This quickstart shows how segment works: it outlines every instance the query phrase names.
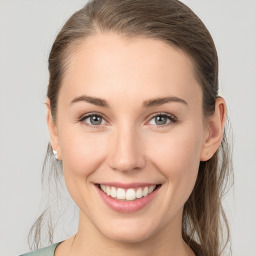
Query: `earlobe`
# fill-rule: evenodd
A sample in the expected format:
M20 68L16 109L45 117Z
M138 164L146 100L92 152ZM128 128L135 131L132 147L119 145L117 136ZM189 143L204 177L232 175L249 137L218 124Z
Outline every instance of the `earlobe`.
M56 123L54 121L51 113L51 109L50 102L49 98L47 98L45 103L47 108L46 116L48 129L50 138L50 142L53 149L54 150L58 152L58 160L61 160L61 151L60 151L58 135Z
M200 160L202 161L206 161L210 159L218 149L221 144L222 139L223 135L226 118L226 106L225 101L223 98L219 97L216 101L215 106L215 112L211 116L207 118L207 124L208 132L207 137L204 142L204 144L202 148Z

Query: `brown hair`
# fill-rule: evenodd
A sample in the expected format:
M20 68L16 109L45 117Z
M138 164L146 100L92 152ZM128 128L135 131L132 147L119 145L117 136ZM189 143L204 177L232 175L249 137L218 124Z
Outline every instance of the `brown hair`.
M152 38L164 41L168 44L182 49L190 57L194 64L196 76L201 85L203 93L203 111L205 116L213 114L215 109L215 103L218 96L218 58L215 46L211 36L204 24L187 6L176 0L92 0L87 3L85 7L77 12L68 20L59 33L52 47L49 59L49 69L50 77L47 95L50 99L52 116L56 119L58 94L60 90L62 80L72 52L78 45L88 37L101 33L110 32L127 37L135 37ZM219 256L230 239L228 223L221 202L228 180L232 177L231 158L225 130L220 148L210 160L200 163L199 171L196 183L191 195L184 206L182 232L184 241L196 252L206 256ZM36 245L39 246L40 234L40 226L42 222L43 214L31 229L30 235L34 232ZM52 158L52 149L49 144L44 168L49 158ZM52 170L58 176L58 169L54 166L56 161L49 159L53 166ZM52 242L52 233L50 228L49 242Z

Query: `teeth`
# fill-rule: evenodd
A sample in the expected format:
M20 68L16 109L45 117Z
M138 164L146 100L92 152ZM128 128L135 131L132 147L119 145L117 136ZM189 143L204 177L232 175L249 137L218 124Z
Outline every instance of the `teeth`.
M156 185L152 186L150 186L149 189L148 193L152 193L153 191L156 187Z
M117 199L123 199L121 200L126 199L126 193L124 189L122 188L118 188L117 191Z
M116 193L116 188L112 187L111 190L111 197L116 198L117 192Z
M142 194L144 197L148 195L149 190L148 187L145 187L143 190Z
M100 185L101 190L105 192L106 194L106 186L104 185Z
M126 200L134 200L136 197L136 193L134 189L131 188L127 190L126 193Z
M131 201L139 198L144 197L153 192L156 187L156 185L149 186L143 187L145 188L140 187L136 189L130 188L126 190L122 188L118 188L105 185L100 185L101 190L105 193L113 198L116 198L120 200L124 200Z
M136 192L136 198L141 198L143 196L142 193L142 188L138 188Z
M111 188L108 186L106 186L106 193L107 195L111 195Z

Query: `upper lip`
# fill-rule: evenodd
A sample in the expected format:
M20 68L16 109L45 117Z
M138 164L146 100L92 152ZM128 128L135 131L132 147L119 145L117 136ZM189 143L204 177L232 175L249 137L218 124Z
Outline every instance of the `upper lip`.
M115 187L127 189L130 188L134 188L150 186L159 185L161 184L153 183L142 183L138 182L134 183L128 183L112 182L105 182L101 183L97 183L97 185L105 185Z

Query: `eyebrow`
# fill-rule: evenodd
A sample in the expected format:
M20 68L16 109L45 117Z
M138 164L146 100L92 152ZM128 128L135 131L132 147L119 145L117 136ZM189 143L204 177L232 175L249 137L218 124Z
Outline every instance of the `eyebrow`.
M171 96L169 97L164 97L152 99L147 100L143 102L143 107L146 108L155 106L159 106L170 102L175 102L185 104L183 105L188 105L188 104L185 100L175 96ZM110 108L110 105L108 104L106 100L94 97L83 95L73 99L70 104L71 105L78 102L87 102L93 104L97 106L103 107Z
M187 105L189 104L185 101L185 100L175 96L170 96L172 97L167 97L151 99L147 100L143 102L143 107L149 107L162 105L170 102L174 102L181 103Z
M106 100L94 97L83 95L78 97L77 97L72 100L70 104L73 104L79 102L87 102L93 104L97 106L105 107L109 108L110 107Z

